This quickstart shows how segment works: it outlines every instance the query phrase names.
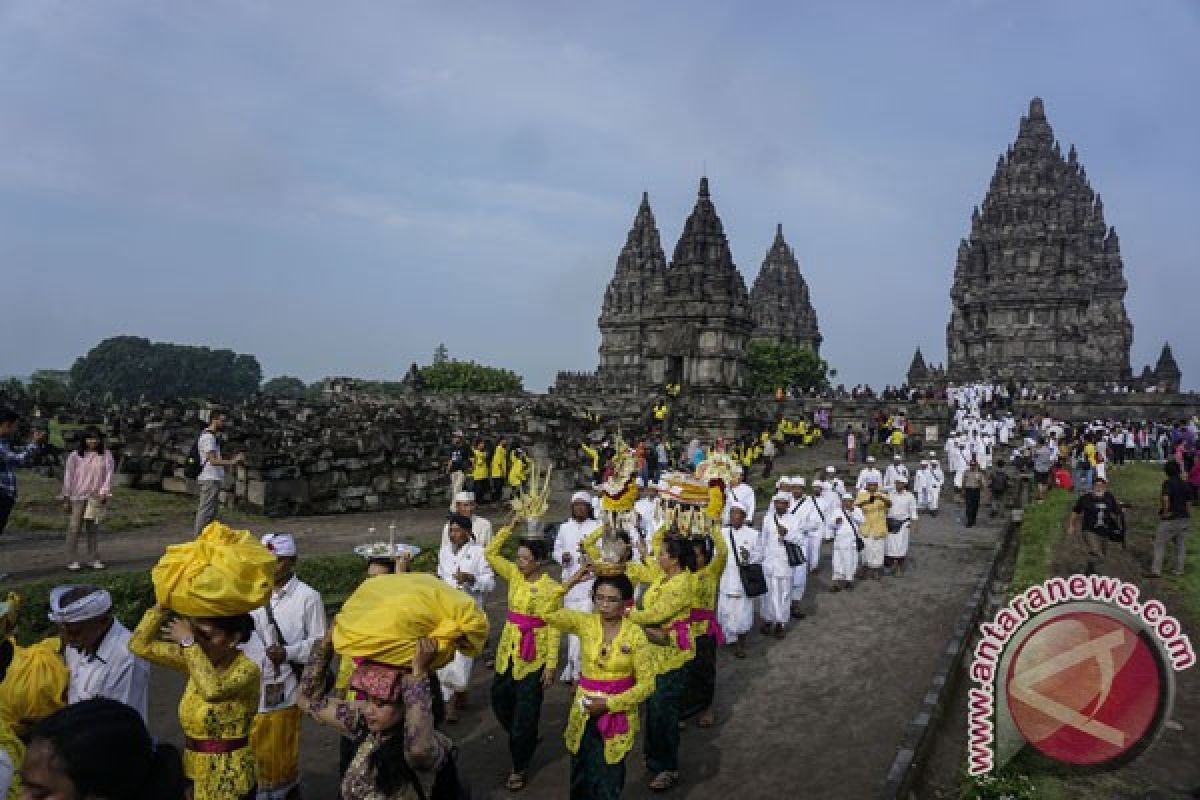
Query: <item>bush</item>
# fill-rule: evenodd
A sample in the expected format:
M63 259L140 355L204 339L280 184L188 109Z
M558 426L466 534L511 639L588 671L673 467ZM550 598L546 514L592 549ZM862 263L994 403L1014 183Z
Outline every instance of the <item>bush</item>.
M457 391L479 393L518 393L523 391L523 379L511 370L454 360L443 360L419 369L419 373L426 389L432 391Z

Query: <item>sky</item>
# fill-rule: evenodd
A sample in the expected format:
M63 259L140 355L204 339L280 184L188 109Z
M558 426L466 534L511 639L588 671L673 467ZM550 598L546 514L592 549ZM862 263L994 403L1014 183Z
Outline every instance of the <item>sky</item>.
M1200 338L1192 335L1200 241L1200 2L1177 1L737 2L253 2L163 3L0 0L0 262L5 285L0 375L66 367L104 337L124 334L254 353L267 377L290 373L309 381L333 374L396 380L444 341L452 357L515 369L531 390L544 390L558 370L595 369L600 302L642 194L648 190L668 258L706 172L739 269L751 286L779 223L797 255L818 313L826 357L842 382L899 383L918 344L930 362L943 362L956 248L1032 96L1040 96L1063 148L1073 142L1122 244L1136 373L1170 340L1188 388L1200 388Z

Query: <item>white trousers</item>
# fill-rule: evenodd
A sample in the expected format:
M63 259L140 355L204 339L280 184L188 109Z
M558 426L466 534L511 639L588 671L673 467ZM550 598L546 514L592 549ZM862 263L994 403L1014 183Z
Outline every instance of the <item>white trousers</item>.
M792 596L793 602L800 602L803 598L807 583L809 571L808 565L806 564L793 569L792 584Z
M456 652L453 660L437 672L445 700L449 701L456 691L467 691L474 659L464 655L460 652Z
M908 553L910 533L910 523L906 523L898 533L889 533L885 540L885 555L888 557L905 557Z
M865 546L862 552L863 562L866 567L871 568L878 568L883 566L885 551L884 538L880 538L868 536L863 536L864 540Z
M821 552L822 536L820 532L814 534L810 534L806 536L805 551L805 555L810 572L816 572L818 568Z
M928 489L928 509L934 511L938 510L939 506L941 486Z
M579 637L569 633L566 637L567 643L567 659L560 677L562 681L577 681L581 675L581 645ZM590 597L574 598L568 597L563 604L565 608L587 612L591 612L593 607Z
M832 556L832 578L836 581L852 581L856 574L859 562L859 554L854 539L847 541L835 541Z
M759 598L760 604L759 612L765 622L776 624L786 624L790 618L790 614L792 594L792 580L791 576L776 577L770 576L766 579L768 590L767 594Z
M753 626L755 606L754 599L741 595L730 595L722 593L718 605L718 619L725 635L727 642L732 643L736 641L739 636L750 631Z

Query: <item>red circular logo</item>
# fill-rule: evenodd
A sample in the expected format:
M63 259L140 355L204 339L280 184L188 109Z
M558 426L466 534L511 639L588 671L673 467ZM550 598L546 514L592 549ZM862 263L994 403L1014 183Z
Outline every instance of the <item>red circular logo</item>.
M1155 733L1162 716L1164 681L1159 655L1144 637L1118 618L1101 613L1080 611L1064 613L1041 624L1021 643L1009 665L1007 686L1010 714L1023 737L1046 756L1073 765L1097 765L1122 757Z

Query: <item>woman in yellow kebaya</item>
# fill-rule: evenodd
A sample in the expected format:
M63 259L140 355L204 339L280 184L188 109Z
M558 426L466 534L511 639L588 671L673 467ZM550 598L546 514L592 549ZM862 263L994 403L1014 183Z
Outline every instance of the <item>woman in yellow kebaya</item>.
M579 800L616 800L624 789L625 759L632 747L639 728L638 707L653 692L655 684L655 655L643 629L625 617L626 604L633 599L633 586L625 575L595 575L592 591L594 612L559 609L545 614L546 622L557 629L578 636L581 643L581 676L572 702L564 738L571 757L570 797ZM576 573L568 583L556 592L560 600L574 586L593 578L592 570L585 568Z
M512 562L502 555L502 549L512 533L514 522L501 529L485 550L485 555L494 572L508 583L508 604L505 623L496 652L495 675L491 692L492 708L497 719L508 734L512 768L506 786L511 792L524 788L527 770L537 745L539 723L544 690L552 686L557 665L561 633L546 623L546 615L561 606L560 584L545 573L544 567L549 555L547 542L540 539L522 539Z

